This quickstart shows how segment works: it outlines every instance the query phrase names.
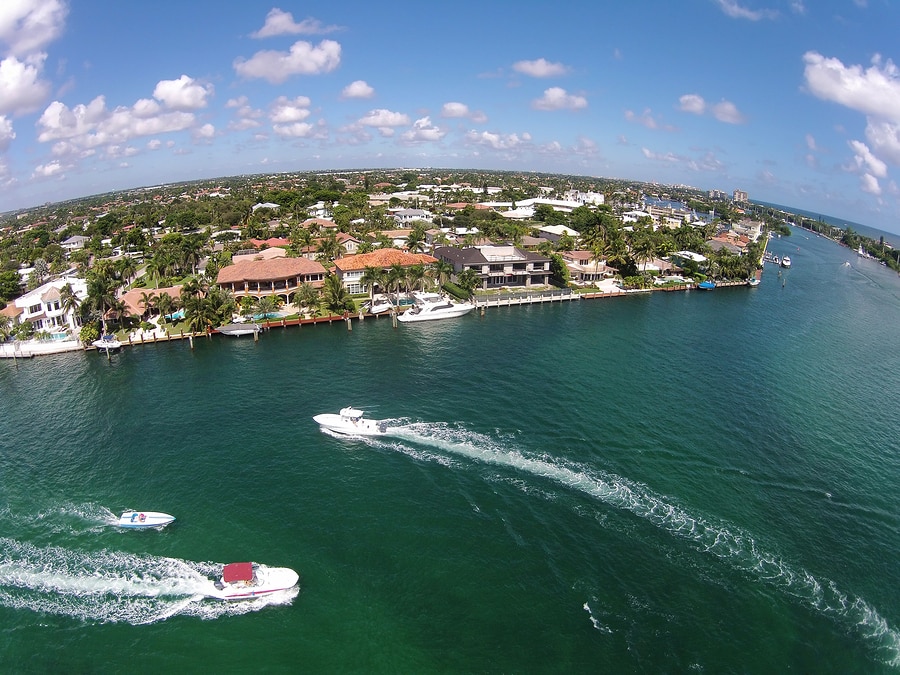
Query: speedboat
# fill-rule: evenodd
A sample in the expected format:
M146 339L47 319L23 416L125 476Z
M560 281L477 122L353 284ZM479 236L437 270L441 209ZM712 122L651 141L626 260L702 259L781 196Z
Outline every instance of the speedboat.
M257 598L293 588L299 581L299 574L290 568L272 567L250 562L239 562L224 565L221 576L215 582L211 582L204 593L207 597L228 601L245 600Z
M396 308L406 308L414 303L414 297L410 294L399 294L392 299L391 296L381 295L377 295L371 300L364 303L363 308L371 314L378 314L390 311Z
M750 277L747 282L750 287L755 287L759 285L761 280L755 277Z
M710 280L704 280L697 285L698 289L703 290L712 290L716 288L715 282Z
M463 316L475 309L475 305L469 302L459 303L440 297L427 297L417 295L415 304L397 317L398 321L405 322L418 322Z
M99 350L105 350L110 351L119 349L121 347L121 343L114 335L111 334L105 335L91 344Z
M165 513L146 511L125 510L122 514L117 524L120 527L128 529L141 529L157 527L163 527L174 521L175 517Z
M327 413L317 415L312 418L324 429L337 433L348 435L363 435L368 436L383 435L388 433L387 421L365 419L363 411L350 407L346 407L341 409L339 414Z
M263 329L258 323L231 323L220 326L215 329L220 333L232 336L238 336L258 333Z
M790 268L791 266L791 260L789 256L786 255L782 257L781 262L781 266L784 268Z

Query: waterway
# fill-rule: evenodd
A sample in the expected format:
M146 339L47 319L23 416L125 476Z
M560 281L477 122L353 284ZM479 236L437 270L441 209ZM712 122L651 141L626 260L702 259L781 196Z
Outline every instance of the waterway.
M92 352L0 362L0 670L19 673L72 672L654 672L896 672L900 667L900 444L900 340L900 282L896 274L823 238L796 229L792 237L773 240L769 249L794 261L790 271L767 266L762 285L498 308L452 320L394 326L382 319L268 330L257 340L224 337L127 347L109 359ZM227 562L246 560L297 569L300 591L247 603L227 604L198 597L201 580ZM392 423L398 433L370 440L337 438L318 429L311 416L352 404ZM122 531L111 524L125 507L172 513L178 520L161 531Z

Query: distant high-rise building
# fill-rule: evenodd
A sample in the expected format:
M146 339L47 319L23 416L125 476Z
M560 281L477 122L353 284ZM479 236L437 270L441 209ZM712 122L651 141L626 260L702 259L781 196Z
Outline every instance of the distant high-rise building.
M727 195L723 190L712 189L714 190L709 190L708 195L710 199L718 200L722 200L727 199Z
M747 192L741 190L735 189L733 192L733 202L745 203L749 201Z

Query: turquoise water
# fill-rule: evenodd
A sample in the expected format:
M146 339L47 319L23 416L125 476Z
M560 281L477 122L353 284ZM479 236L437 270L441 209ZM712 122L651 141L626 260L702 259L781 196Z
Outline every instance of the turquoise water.
M900 392L900 281L895 274L824 239L798 232L769 246L794 262L790 271L767 267L761 285L488 310L485 315L394 328L384 318L268 330L257 340L220 338L129 347L107 359L93 352L0 362L0 668L7 672L817 672L893 672L900 669L900 513L900 423L896 405ZM195 597L200 582L222 563L241 560L295 568L301 577L299 594L232 606ZM310 417L351 404L402 427L396 436L353 441L322 433ZM125 508L164 511L179 519L162 531L120 531L109 523Z

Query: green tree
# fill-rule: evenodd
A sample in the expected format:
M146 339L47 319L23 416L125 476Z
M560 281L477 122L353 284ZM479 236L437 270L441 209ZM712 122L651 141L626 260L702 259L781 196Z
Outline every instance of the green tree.
M318 290L310 282L302 282L294 295L294 304L297 306L300 313L318 308L320 300L320 295Z
M457 285L468 293L469 297L473 295L476 288L478 288L481 282L480 278L477 272L469 267L457 274Z
M340 314L346 311L355 311L355 306L349 293L339 277L334 274L330 274L325 277L323 289L323 299L326 309L333 314Z

